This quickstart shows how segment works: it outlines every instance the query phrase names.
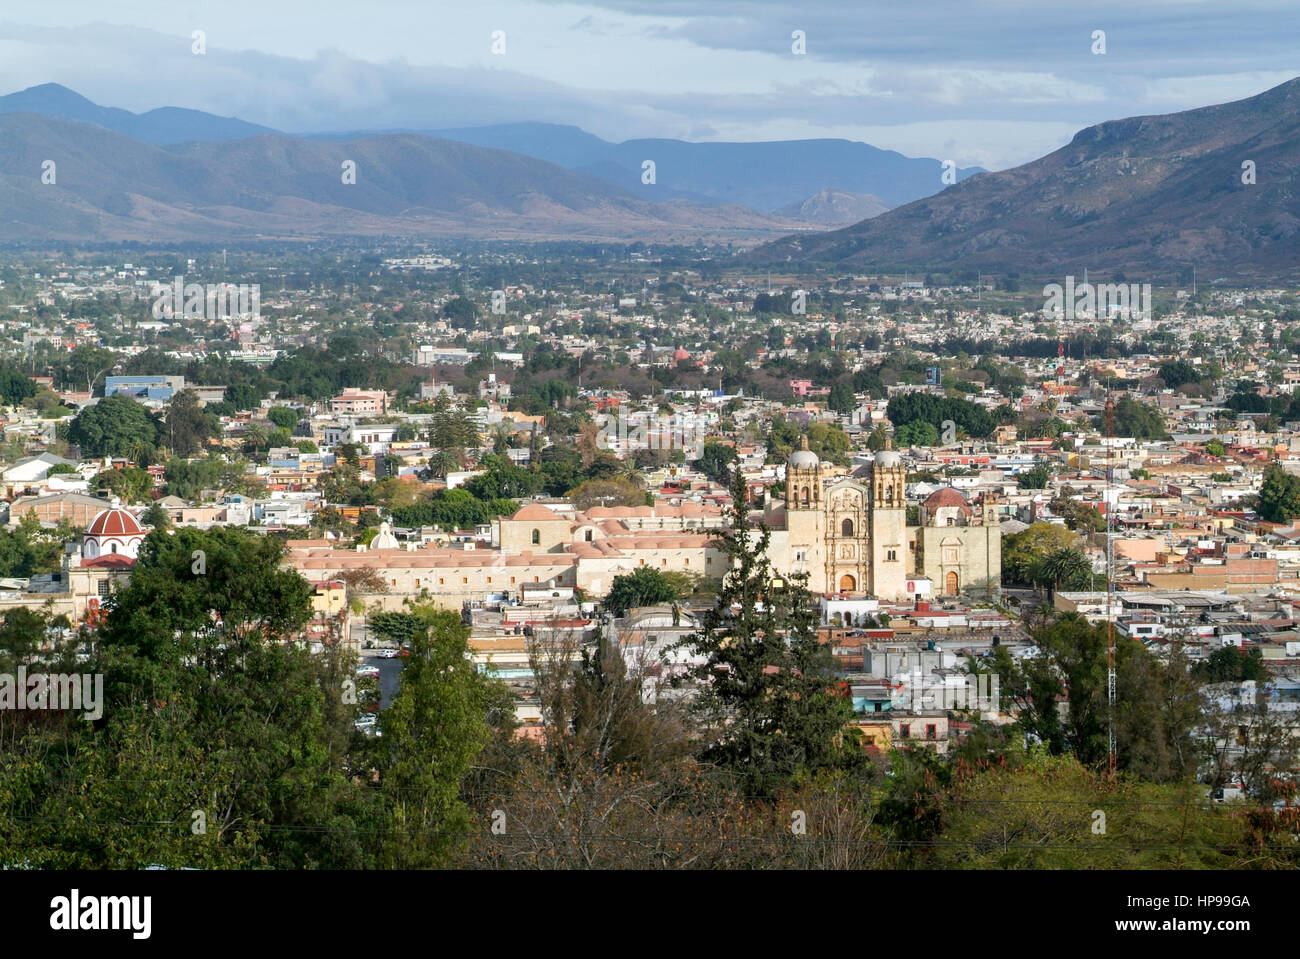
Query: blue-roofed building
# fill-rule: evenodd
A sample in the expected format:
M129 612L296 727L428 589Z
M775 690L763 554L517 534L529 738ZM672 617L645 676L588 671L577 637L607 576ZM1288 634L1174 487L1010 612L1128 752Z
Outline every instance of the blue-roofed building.
M152 375L144 376L110 376L105 378L105 396L123 394L138 400L150 400L167 403L174 394L185 389L185 381L184 376Z

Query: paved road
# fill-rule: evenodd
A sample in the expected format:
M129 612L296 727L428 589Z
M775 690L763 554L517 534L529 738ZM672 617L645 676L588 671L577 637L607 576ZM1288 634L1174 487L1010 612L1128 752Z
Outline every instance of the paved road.
M404 661L396 658L390 659L377 658L373 654L374 650L363 650L363 660L366 664L375 666L379 671L380 676L379 681L381 696L381 710L387 707L395 695L398 689L400 672Z

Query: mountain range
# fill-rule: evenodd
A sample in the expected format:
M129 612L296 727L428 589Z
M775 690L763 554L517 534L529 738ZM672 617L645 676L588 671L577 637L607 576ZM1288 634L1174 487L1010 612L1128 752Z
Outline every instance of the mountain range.
M958 182L934 194L942 165L841 139L722 144L638 139L613 144L574 127L529 123L418 132L292 136L226 117L168 107L139 114L100 106L54 83L0 98L0 241L163 241L377 235L417 237L770 240L746 255L749 265L1061 274L1160 271L1192 266L1245 277L1295 270L1300 236L1300 78L1248 99L1176 113L1108 121L1082 130L1066 146L1030 163L998 173L958 171ZM340 172L347 160L356 164L356 183L343 184ZM47 160L57 169L53 184L41 180ZM654 164L654 183L641 181L647 159Z
M1102 123L1080 131L1068 145L1035 161L1010 170L975 175L936 194L840 230L784 238L752 251L751 263L924 269L957 269L1066 275L1089 268L1095 271L1160 271L1193 265L1244 276L1293 272L1300 257L1300 81L1299 77L1248 99L1171 114L1135 117Z
M200 239L309 238L329 235L370 236L518 238L657 238L686 241L701 238L771 236L801 227L800 222L735 206L647 200L598 179L516 153L416 135L385 135L338 143L272 134L222 142L194 142L162 147L95 125L27 113L0 114L0 241L173 242ZM46 161L53 161L53 183L42 182ZM355 183L344 183L348 163L355 164Z
M571 125L529 122L453 129L406 129L313 133L307 138L330 142L346 142L377 135L414 134L518 153L598 178L648 200L683 200L708 204L737 204L768 212L804 202L825 189L879 196L887 208L932 194L942 185L940 160L910 157L849 140L811 140L740 143L698 143L669 139L640 139L611 143ZM101 106L60 84L48 83L0 97L0 114L27 113L92 124L162 147L193 141L222 142L282 132L238 119L167 106L140 114L121 109ZM654 161L656 172L654 186L642 182L644 161ZM981 170L975 167L956 169L958 180ZM821 225L840 225L844 220L811 220Z
M74 91L55 83L47 83L0 97L0 114L29 113L96 125L152 144L169 144L197 140L219 142L278 132L269 128L231 117L222 117L201 111L172 107L163 107L140 114L117 108L100 106Z
M887 208L933 194L942 187L943 162L937 159L913 158L855 141L832 139L753 142L693 142L671 139L633 139L614 144L572 126L541 123L516 123L478 127L420 131L432 136L521 153L602 178L627 190L642 189L644 163L654 162L656 185L673 197L704 202L738 203L765 212L805 201L826 189L877 196ZM974 167L954 169L958 182L983 170Z

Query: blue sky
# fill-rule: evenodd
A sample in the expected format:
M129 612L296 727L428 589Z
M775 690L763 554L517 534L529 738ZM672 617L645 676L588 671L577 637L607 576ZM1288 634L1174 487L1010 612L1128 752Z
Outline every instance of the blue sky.
M67 85L99 103L139 111L170 104L236 116L292 132L394 128L426 129L531 120L574 124L609 140L654 136L701 140L751 140L844 136L890 149L997 169L1028 161L1061 145L1083 126L1124 116L1168 112L1250 96L1299 74L1300 2L1271 0L1090 0L1085 4L1052 0L892 0L601 0L575 3L538 0L307 2L296 0L117 0L61 0L0 15L0 93L52 81ZM191 53L191 33L206 31L207 55ZM492 32L505 31L505 53L492 53ZM791 33L805 34L806 54L793 54ZM1093 54L1095 30L1105 30L1106 53Z

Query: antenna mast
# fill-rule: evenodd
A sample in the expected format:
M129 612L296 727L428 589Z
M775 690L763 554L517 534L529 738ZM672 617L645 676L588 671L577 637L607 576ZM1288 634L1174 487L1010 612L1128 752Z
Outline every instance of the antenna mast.
M1105 405L1106 451L1106 560L1107 595L1107 669L1108 721L1108 775L1113 780L1116 774L1117 758L1115 725L1116 691L1114 611L1114 516L1117 500L1112 487L1113 469L1111 459L1113 446L1115 405L1108 393Z

